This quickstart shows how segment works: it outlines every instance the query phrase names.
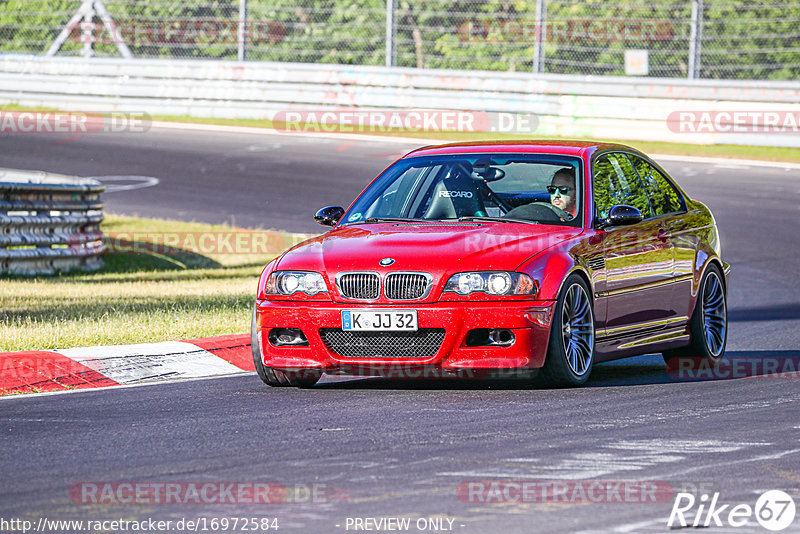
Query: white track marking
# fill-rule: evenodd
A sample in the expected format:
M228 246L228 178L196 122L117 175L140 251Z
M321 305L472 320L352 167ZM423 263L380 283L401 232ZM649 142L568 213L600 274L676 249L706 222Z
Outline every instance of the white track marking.
M97 180L106 185L106 193L125 191L157 186L160 182L159 178L144 176L93 176L89 178ZM130 184L116 184L107 182L128 182L126 181L135 182Z
M665 524L664 520L660 519L649 519L649 520L626 524L613 527L613 532L625 533L634 532L641 532L645 528L654 527L661 524ZM580 534L587 534L588 531L584 531ZM601 532L600 530L595 532Z
M513 458L499 459L497 468L487 467L477 470L437 473L444 476L500 478L545 478L557 480L587 480L609 475L613 473L625 473L629 476L636 472L662 464L674 464L685 460L689 455L698 454L728 453L746 448L771 445L770 443L726 442L715 440L623 440L600 446L595 451L573 453L561 458L548 459L534 458Z
M151 124L152 128L174 129L268 135L278 135L296 137L307 137L317 139L356 140L367 142L396 143L414 145L436 145L446 143L448 140L405 137L377 136L364 134L293 132L289 134L268 128L247 127L189 123L155 121ZM676 161L700 163L722 164L735 163L741 165L790 169L800 169L800 164L769 161L748 160L744 159L649 154L654 160Z
M651 158L657 160L702 163L717 164L730 164L750 166L782 168L787 170L792 169L800 169L800 163L795 163L771 161L764 161L733 158L723 158L707 157L689 156L671 155L649 154Z
M671 529L667 526L668 518L660 518L658 519L652 519L609 527L605 529L597 529L577 531L575 534L597 534L606 532L623 533L661 533L673 531L682 531L693 532L699 530L691 527ZM725 526L721 527L713 527L714 534L733 532L739 533L746 532L767 531L763 529L759 529L759 524L751 520L742 527Z
M536 465L532 462L509 469L509 463L515 463L515 460L503 459L498 462L504 464L502 468L439 473L437 474L447 476L499 478L543 478L557 480L588 480L618 472L639 471L658 464L679 462L685 458L680 455L655 454L623 455L615 452L589 452L573 454L566 458L560 459L546 465Z
M178 342L160 342L162 343L86 347L54 350L59 353L87 366L105 376L123 384L130 384L152 381L204 377L241 373L240 369L213 354L190 343Z
M17 399L22 401L36 397L72 394L81 394L79 393L89 394L106 391L109 389L117 390L144 387L149 387L180 382L185 380L179 379L177 380L171 380L155 381L110 387L96 388L83 388L35 393L29 393L17 395L4 395L0 396L0 402L5 402L12 401ZM187 381L200 381L220 379L230 377L231 375L214 376L193 378L184 379ZM238 374L243 375L256 375L255 371L249 371L239 370Z
M738 170L749 169L750 167L746 165L728 164L715 164L714 167L721 169L736 169Z
M769 445L769 443L757 442L749 442L745 443L733 442L726 442L715 440L670 440L655 439L651 440L626 440L603 446L607 448L643 451L654 453L684 453L688 454L695 453L715 453L730 452L753 446L762 446Z
M414 145L429 145L446 143L446 140L426 139L422 138L381 136L362 134L334 133L320 132L293 132L289 133L269 128L215 125L210 124L188 123L154 121L151 125L152 128L204 131L247 134L274 135L295 138L303 138L313 140L327 139L334 140L356 140L366 142L394 143Z
M789 455L800 453L800 448L796 448L775 453L734 460L726 460L724 464L726 468L732 465L755 462L776 460ZM719 461L693 467L678 471L672 471L667 475L670 477L675 477L698 471L715 468L719 468Z

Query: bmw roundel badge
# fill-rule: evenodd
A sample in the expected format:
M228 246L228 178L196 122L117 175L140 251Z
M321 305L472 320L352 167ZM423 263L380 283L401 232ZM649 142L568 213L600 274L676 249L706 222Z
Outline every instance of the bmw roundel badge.
M391 265L396 261L392 258L384 258L379 261L379 264L382 266L389 266Z

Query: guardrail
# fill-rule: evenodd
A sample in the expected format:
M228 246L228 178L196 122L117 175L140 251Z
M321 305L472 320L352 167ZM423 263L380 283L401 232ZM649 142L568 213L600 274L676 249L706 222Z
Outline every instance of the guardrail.
M100 194L106 189L101 183L93 179L73 177L41 172L0 169L0 275L26 275L51 274L73 270L95 271L103 266L100 256L106 249L99 226L103 218Z
M297 109L355 108L460 110L537 115L537 127L531 135L544 136L663 141L705 144L735 144L800 147L800 128L767 132L735 127L729 118L726 131L717 124L711 130L679 131L670 122L678 112L707 113L713 118L725 113L777 113L790 118L800 116L800 83L604 77L414 69L287 63L61 58L30 56L0 56L0 103L95 112L141 112L157 115L182 115L198 117L272 119L276 113Z

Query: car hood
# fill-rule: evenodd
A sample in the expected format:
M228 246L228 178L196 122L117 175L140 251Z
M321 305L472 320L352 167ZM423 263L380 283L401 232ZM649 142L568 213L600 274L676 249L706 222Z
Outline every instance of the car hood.
M325 234L304 242L286 252L277 265L279 270L306 270L322 272L333 288L336 274L349 271L368 271L382 273L397 271L414 271L427 272L434 277L434 286L444 283L452 273L473 270L515 270L530 257L556 244L579 234L582 229L560 226L487 222L455 223L377 223L338 227ZM387 257L395 261L389 266L381 266L379 262Z

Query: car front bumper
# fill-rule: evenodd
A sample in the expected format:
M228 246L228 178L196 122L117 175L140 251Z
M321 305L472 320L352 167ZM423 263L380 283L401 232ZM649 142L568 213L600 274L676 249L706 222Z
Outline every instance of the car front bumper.
M544 365L553 311L554 301L461 302L443 302L428 304L376 305L311 302L257 300L256 305L258 333L263 364L268 367L284 369L317 369L328 372L347 372L355 369L380 371L398 366L409 368L430 367L453 371L475 369L536 369ZM370 356L346 357L332 350L323 340L321 329L342 329L342 311L360 309L417 310L419 329L436 328L445 330L444 338L434 355L427 357L388 357ZM474 329L508 329L514 333L514 343L509 346L467 346L467 334ZM308 346L275 346L270 342L268 333L274 328L294 328L302 330L308 341Z

